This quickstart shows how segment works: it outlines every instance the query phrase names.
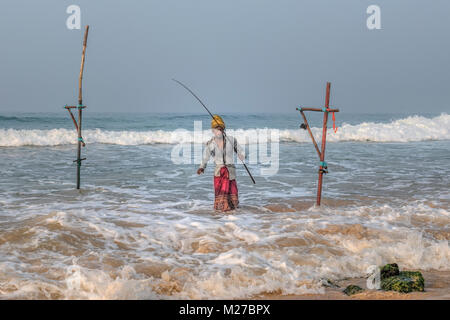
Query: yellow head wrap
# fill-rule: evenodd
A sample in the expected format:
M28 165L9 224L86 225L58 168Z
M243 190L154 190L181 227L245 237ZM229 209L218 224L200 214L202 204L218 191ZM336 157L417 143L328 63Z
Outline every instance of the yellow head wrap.
M224 131L225 127L225 124L222 118L218 115L213 115L213 119L211 121L211 128L221 127Z

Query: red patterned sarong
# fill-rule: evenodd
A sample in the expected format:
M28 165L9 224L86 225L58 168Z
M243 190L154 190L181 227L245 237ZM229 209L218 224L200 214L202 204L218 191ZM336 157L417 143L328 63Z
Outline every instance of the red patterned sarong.
M214 210L227 211L236 209L239 203L238 196L238 192L236 180L229 180L229 170L225 166L220 169L220 177L214 176L214 181L215 195Z

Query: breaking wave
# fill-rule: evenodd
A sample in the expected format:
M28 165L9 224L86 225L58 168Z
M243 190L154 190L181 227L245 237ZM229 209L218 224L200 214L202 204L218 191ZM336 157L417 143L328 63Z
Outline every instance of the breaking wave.
M450 140L450 114L443 114L433 118L428 118L421 116L413 116L387 123L364 122L356 125L342 124L336 133L331 131L326 140L333 142L349 141L366 142L408 142L434 140ZM210 130L204 130L202 134L194 136L194 132L184 129L179 129L172 131L157 130L149 131L112 131L97 129L92 129L83 131L83 136L86 143L94 143L124 145L169 144L177 144L181 142L205 143L210 137ZM34 130L0 129L0 147L28 146L51 146L71 144L77 144L76 130L60 129ZM278 135L281 142L311 142L307 131L299 129L277 129L257 128L255 129L246 129L228 130L228 134L236 136L241 142L255 143L262 137L266 137L269 141ZM313 133L319 140L322 128L312 128Z
M448 234L444 229L449 214L446 209L434 208L418 201L407 206L393 207L389 205L311 209L299 212L247 213L218 217L188 213L141 214L127 217L125 212L108 209L110 217L87 210L54 211L9 225L0 238L2 249L0 263L0 297L8 299L225 299L254 297L264 293L299 294L324 293L321 279L337 280L365 276L370 265L380 266L394 260L401 268L449 271L450 253Z

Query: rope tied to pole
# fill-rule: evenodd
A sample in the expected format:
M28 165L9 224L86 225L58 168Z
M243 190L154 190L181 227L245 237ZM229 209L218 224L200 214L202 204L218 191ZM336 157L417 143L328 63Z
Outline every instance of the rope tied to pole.
M320 161L320 164L319 173L322 172L323 174L327 174L328 173L328 169L327 164L325 161Z
M325 108L322 108L322 111L325 112L330 113L331 111L332 115L333 125L333 129L334 133L337 133L338 127L336 126L336 122L335 113L336 112L332 111L331 110L328 106L328 108L323 107ZM301 111L301 108L300 109Z
M334 133L337 133L338 127L337 128L336 123L335 112L332 112L333 128Z

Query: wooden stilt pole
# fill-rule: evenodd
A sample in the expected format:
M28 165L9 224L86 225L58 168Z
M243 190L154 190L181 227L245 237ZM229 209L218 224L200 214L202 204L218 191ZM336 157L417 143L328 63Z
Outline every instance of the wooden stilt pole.
M85 32L84 36L83 45L82 57L80 70L79 79L79 91L78 104L81 105L82 105L82 83L84 68L85 60L85 56L87 44L88 33L89 29L89 25L88 24L85 28Z
M85 57L89 27L90 26L86 26L85 31L83 45L82 57L79 78L79 86L78 109L78 138L77 161L77 189L80 189L81 161L82 163L81 154L81 146L83 141L82 136L82 113L83 107L82 102L83 104L82 97L82 83L84 68L85 61Z
M77 154L77 189L80 189L80 184L81 166L81 141L82 137L81 134L82 114L82 109L80 106L78 109L78 135Z
M321 203L321 198L323 178L323 174L326 173L327 166L325 162L326 137L327 131L328 111L325 110L323 118L323 128L321 148L320 158L319 173L318 185L317 196L317 201L316 203L319 207ZM329 109L330 93L330 89L331 83L327 82L326 90L325 107L327 110Z
M309 125L305 115L303 111L300 111L301 114L304 120L304 122L309 133L315 148L318 154L319 158L321 158L321 153L316 142L314 137L312 133Z
M326 91L325 104L324 108L297 108L298 112L299 110L304 120L304 125L301 126L302 128L307 129L318 155L320 160L319 169L318 186L316 203L319 207L321 203L321 198L323 182L323 174L328 173L328 169L327 165L325 161L326 139L327 134L328 112L339 112L339 109L330 109L329 105L330 101L330 95L331 83L327 82ZM311 111L324 112L322 138L321 147L320 151L311 130L305 115L303 111ZM334 120L334 113L333 115L333 122Z
M85 146L82 136L82 110L87 106L83 106L82 91L82 83L84 68L86 51L89 26L86 26L84 35L82 55L80 71L79 76L79 83L78 106L65 106L69 113L71 117L77 132L78 139L77 148L77 159L73 162L77 162L77 177L76 188L80 189L81 164L86 158L81 158L81 146ZM72 109L78 109L78 123L76 120L71 110Z

